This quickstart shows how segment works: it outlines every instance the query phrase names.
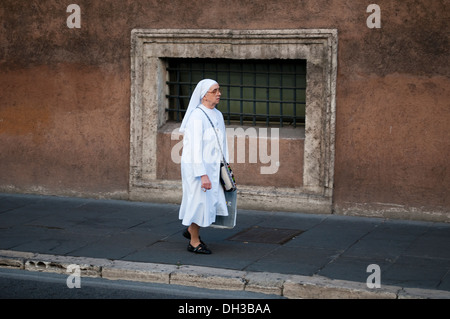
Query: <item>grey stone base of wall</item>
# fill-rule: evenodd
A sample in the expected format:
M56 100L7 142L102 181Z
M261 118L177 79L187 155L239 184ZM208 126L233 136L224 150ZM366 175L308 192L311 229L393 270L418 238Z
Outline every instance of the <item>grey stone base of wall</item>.
M389 204L377 203L373 204L349 203L345 206L333 205L331 198L292 192L285 192L275 189L251 187L240 187L238 195L238 209L295 212L321 214L331 214L352 216L385 218L450 223L450 214L448 209L428 209ZM58 192L41 187L29 188L19 188L11 186L0 187L0 192L6 193L29 194L52 196L63 196L102 199L109 199L180 204L182 195L181 184L170 181L161 181L150 185L135 186L130 192L124 191L101 193L70 191L62 190Z
M296 212L316 214L330 214L354 216L384 218L438 222L450 222L450 213L443 208L433 210L411 207L404 205L398 205L379 203L369 203L365 204L351 203L344 207L337 205L333 205L332 200L330 196L321 196L298 191L294 189L286 189L252 186L239 186L238 193L238 209L273 211ZM159 181L139 186L135 186L130 190L129 199L133 201L143 201L180 204L182 196L181 182L173 181Z
M297 212L319 214L332 214L332 205L331 198L323 196L318 196L314 194L307 194L303 192L299 192L294 189L285 189L265 187L249 186L238 186L238 208L243 209L273 211L278 211ZM161 181L139 187L133 187L130 191L129 200L180 204L182 196L181 182Z
M334 206L334 213L338 215L360 216L367 217L385 218L407 220L413 220L435 222L443 222L450 223L450 212L444 208L437 208L431 209L414 207L410 207L406 205L400 205L380 203L350 203L344 207L337 205Z

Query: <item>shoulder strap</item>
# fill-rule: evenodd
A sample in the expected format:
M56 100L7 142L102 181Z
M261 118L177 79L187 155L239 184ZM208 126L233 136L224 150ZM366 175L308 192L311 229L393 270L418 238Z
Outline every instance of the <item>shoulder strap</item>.
M213 128L214 134L215 132L216 137L223 160L224 163L228 163L227 162L223 153L221 144L220 143L219 138L215 129L215 127L213 123L210 118L204 110L198 106L196 107L201 110L206 116L208 119L210 123Z

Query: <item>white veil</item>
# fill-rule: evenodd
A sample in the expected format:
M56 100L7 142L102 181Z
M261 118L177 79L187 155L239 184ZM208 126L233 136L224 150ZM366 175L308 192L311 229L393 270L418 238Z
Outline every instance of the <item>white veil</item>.
M212 85L217 84L219 84L215 81L210 79L204 79L199 82L193 92L190 101L179 130L180 132L184 132L185 128L186 125L193 110L200 104L202 99L208 91Z

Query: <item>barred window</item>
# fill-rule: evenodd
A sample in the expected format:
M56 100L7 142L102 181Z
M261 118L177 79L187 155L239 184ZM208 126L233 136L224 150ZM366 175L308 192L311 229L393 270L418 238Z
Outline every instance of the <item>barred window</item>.
M227 124L279 126L304 126L305 122L306 88L306 60L249 60L172 58L166 60L167 70L169 74L169 93L167 97L169 102L167 110L170 120L181 121L188 106L190 95L199 81L205 78L215 79L220 85L222 93L221 101L217 107L223 114Z

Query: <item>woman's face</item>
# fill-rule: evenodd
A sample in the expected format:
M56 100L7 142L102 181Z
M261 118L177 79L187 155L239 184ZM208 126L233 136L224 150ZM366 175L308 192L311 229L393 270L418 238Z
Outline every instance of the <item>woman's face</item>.
M214 107L219 103L221 95L220 88L218 84L213 84L205 95L203 99L203 101L207 103L209 107Z

